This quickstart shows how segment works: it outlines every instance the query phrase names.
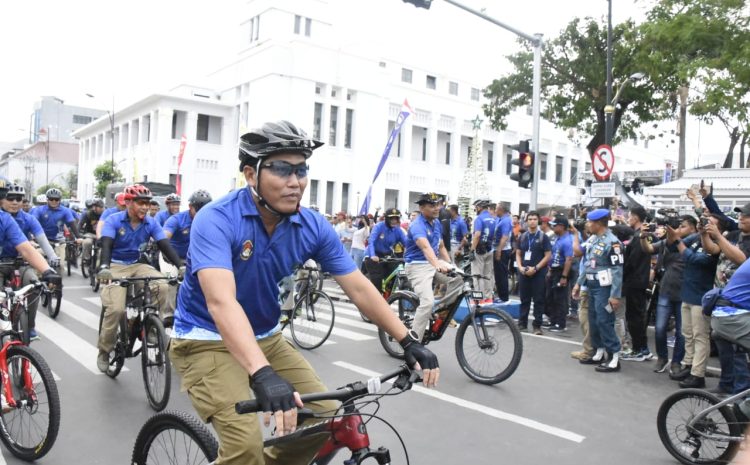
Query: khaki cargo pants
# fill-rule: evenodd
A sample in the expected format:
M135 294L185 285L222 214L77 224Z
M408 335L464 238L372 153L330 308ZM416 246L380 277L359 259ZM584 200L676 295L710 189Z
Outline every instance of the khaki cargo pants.
M302 440L295 440L283 445L263 449L262 431L256 414L237 414L234 407L236 402L254 397L250 389L251 381L247 373L230 353L222 341L204 341L172 339L170 349L170 357L173 364L182 377L182 391L187 391L195 409L204 422L211 422L218 435L220 446L216 465L308 465L329 434L314 435ZM279 334L257 341L275 371L283 378L291 383L300 394L322 392L327 390L310 365L292 344ZM336 401L305 403L305 407L317 412L333 412L339 407ZM321 421L312 419L309 423Z
M118 324L125 309L127 289L116 284L111 284L104 287L101 292L101 299L105 312L98 340L98 349L109 353L114 347ZM161 319L174 314L175 302L169 284L164 280L151 282L150 286L153 292L152 296L157 300ZM111 270L114 279L142 277L152 276L157 277L163 277L161 273L149 265L140 263L125 265L112 263Z

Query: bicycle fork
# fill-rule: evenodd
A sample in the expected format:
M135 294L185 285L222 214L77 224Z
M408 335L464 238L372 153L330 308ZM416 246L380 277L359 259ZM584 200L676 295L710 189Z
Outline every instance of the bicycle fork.
M319 451L314 462L317 465L324 465L329 463L332 459L336 450L345 447L352 451L352 456L343 462L346 465L356 465L369 458L374 458L379 465L387 465L391 463L390 454L388 448L380 447L376 450L370 450L369 436L364 422L359 414L353 414L331 421L328 427L331 436ZM349 411L345 408L345 413L354 413Z
M17 387L22 387L26 395L24 400L19 403L14 397L10 377L10 372L7 359L7 352L9 347L13 345L21 345L20 341L11 341L5 345L0 353L0 373L2 373L2 384L3 396L9 407L15 408L24 407L33 407L37 405L35 392L33 388L33 382L30 370L30 363L28 359L21 360L22 384Z
M493 344L488 335L486 326L483 321L480 323L477 322L477 319L476 304L470 315L472 327L476 337L479 344L480 349L484 350L492 348Z

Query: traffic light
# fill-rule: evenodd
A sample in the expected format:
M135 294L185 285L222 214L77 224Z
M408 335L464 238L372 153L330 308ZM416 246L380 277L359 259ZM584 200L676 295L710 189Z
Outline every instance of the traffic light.
M418 8L422 8L429 9L431 5L432 1L433 0L401 0L405 3L409 3L412 4Z
M519 158L511 161L512 164L518 166L518 173L511 173L510 178L518 183L519 187L527 189L533 180L534 168L534 160L535 154L529 150L529 140L521 140L517 146L512 146L511 148L519 152Z

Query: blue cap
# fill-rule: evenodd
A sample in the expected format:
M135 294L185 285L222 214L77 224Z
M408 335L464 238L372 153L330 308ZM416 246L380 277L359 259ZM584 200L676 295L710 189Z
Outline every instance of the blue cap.
M610 213L608 209L597 209L587 214L587 219L591 221L597 221L608 217Z

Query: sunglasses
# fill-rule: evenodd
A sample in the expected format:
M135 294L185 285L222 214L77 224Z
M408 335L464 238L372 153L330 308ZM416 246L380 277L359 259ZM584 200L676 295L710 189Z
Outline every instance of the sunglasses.
M6 200L7 200L10 202L20 202L24 199L23 198L22 196L6 196Z
M309 167L306 163L302 163L295 165L293 165L285 161L278 160L262 164L261 166L270 170L277 177L287 178L293 174L294 174L300 179L307 177Z
M60 202L61 199L55 198L48 198L48 201L53 202Z

